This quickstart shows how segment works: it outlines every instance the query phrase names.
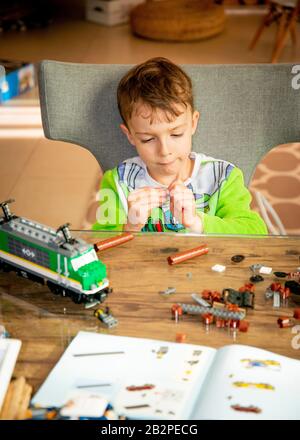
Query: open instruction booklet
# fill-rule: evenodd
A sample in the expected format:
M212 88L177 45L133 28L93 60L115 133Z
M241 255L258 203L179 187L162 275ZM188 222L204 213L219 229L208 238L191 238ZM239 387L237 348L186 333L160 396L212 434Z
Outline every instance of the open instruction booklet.
M153 340L114 336L80 331L70 344L33 399L32 403L44 407L62 407L75 392L98 394L106 397L113 405L117 413L133 419L300 419L300 383L299 379L300 365L299 361L272 353L264 350L242 345L229 345L217 350L210 347Z

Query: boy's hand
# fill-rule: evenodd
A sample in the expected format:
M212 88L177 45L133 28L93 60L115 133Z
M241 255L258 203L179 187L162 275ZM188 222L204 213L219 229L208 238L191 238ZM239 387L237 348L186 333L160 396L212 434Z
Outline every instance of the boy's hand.
M124 230L136 231L140 231L147 222L153 208L156 208L162 205L168 198L169 194L167 189L161 188L144 187L137 190L131 192L128 197L128 216L127 223L124 227Z
M182 180L178 178L169 186L170 198L170 209L174 217L182 224L192 232L201 233L203 232L203 224L201 218L197 215L196 208L195 199L192 191L184 185Z

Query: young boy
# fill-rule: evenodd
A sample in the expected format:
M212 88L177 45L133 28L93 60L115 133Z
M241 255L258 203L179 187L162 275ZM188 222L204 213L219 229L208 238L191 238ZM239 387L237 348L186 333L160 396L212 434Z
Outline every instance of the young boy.
M267 234L267 228L258 214L250 209L251 196L244 184L242 171L230 163L201 154L192 152L192 137L196 130L200 113L194 109L191 80L181 68L165 58L153 58L131 69L120 81L117 93L119 110L123 121L120 127L130 143L136 148L138 156L124 161L115 168L104 173L100 191L100 206L97 213L97 222L92 229L123 231L166 231L202 233L256 234Z

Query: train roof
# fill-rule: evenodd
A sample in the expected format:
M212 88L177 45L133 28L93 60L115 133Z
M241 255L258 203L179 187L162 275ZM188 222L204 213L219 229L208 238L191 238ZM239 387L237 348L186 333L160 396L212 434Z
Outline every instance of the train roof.
M72 243L67 243L61 231L58 232L52 228L31 220L21 217L14 216L9 222L0 223L0 230L2 230L13 234L21 238L28 240L41 246L46 247L52 250L55 250L69 257L73 257L86 251L92 246L79 238L74 239Z

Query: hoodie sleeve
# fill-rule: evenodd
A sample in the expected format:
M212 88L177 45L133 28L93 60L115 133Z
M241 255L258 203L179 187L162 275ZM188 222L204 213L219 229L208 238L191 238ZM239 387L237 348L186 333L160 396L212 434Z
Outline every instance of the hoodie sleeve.
M101 181L101 185L99 194L100 198L96 216L97 221L92 227L93 230L113 231L122 231L123 227L127 220L127 216L118 192L115 176L116 172L116 169L105 171Z
M251 196L244 184L243 172L239 168L234 168L227 179L222 183L219 193L214 195L218 198L215 215L209 215L209 213L198 213L202 218L204 226L204 233L237 234L268 234L267 228L264 222L258 213L250 209Z

